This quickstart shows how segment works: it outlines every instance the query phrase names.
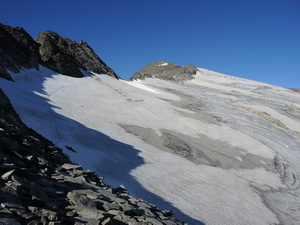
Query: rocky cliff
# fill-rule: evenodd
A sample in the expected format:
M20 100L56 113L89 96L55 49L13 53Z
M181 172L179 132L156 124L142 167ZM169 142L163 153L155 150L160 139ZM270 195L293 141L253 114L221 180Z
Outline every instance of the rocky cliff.
M168 80L180 81L189 80L193 79L193 75L195 75L198 69L194 66L195 65L190 64L186 66L179 66L169 62L163 61L159 62L154 62L147 65L139 71L134 74L129 80L144 79L147 77L153 77L161 79Z
M96 176L93 172L84 170L78 165L72 164L62 151L40 135L23 124L12 107L9 100L0 89L0 199L0 224L12 225L27 224L120 224L166 224L171 225L182 224L181 222L171 217L174 211L161 211L157 207L142 200L129 195L126 189L122 186L115 189L107 185L103 182L103 178Z
M82 41L78 43L70 39L61 37L56 33L52 31L47 31L39 34L35 41L40 44L39 51L42 59L41 63L47 67L62 74L67 75L71 75L77 77L82 77L83 75L80 69L87 70L98 73L102 74L107 74L116 78L119 79L119 78L111 68L110 68L97 56L93 50L87 43Z
M57 72L66 75L76 77L83 77L84 75L81 70L85 70L102 74L107 74L119 80L119 76L98 57L91 47L85 42L78 43L70 39L61 37L56 33L52 31L41 32L35 41L23 28L17 27L16 28L0 24L0 77L11 80L8 70L17 73L23 68L27 69L34 68L38 69L39 64L40 64Z
M32 38L23 28L19 27L14 28L6 25L0 24L0 77L11 80L7 70L17 73L23 68L29 69L30 68L37 68L40 61L39 50L39 44L35 42Z

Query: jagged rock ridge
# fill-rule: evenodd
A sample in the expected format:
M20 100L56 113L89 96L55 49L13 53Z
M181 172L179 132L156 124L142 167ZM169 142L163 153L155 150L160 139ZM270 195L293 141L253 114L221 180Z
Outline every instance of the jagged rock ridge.
M143 224L163 224L174 225L183 223L171 217L174 211L161 211L157 207L142 200L129 195L125 187L121 186L115 189L107 185L103 182L103 178L98 177L93 172L84 170L78 165L72 164L68 158L62 152L62 150L56 147L52 143L24 125L19 118L12 107L9 101L0 88L0 176L0 224L99 224L130 224L134 225Z
M86 42L82 42L78 43L70 39L61 37L56 33L52 31L41 32L35 41L23 28L17 27L16 28L0 24L0 77L5 79L12 80L8 72L9 71L17 73L23 68L29 69L32 68L38 69L39 64L40 64L57 72L66 75L76 77L83 77L84 75L80 69L99 73L107 74L117 79L121 78L117 74L100 59Z
M98 73L104 73L119 79L119 78L112 69L107 66L95 53L91 47L85 42L82 41L78 43L70 39L61 37L56 33L52 31L47 31L39 34L35 41L39 43L40 45L39 51L42 59L42 64L62 74L68 75L71 74L77 77L82 77L83 75L80 69L87 70Z
M169 62L163 61L159 62L154 62L147 65L139 71L134 74L129 80L144 79L147 77L153 78L151 77L167 80L181 81L194 79L193 78L193 74L194 76L198 70L194 65L190 64L186 66L179 66Z
M9 26L4 25L0 23L0 77L11 80L11 78L6 70L12 71L16 73L20 72L20 69L23 68L29 69L30 68L37 68L40 61L39 50L39 44L35 42L32 38L23 28L19 27L14 28Z

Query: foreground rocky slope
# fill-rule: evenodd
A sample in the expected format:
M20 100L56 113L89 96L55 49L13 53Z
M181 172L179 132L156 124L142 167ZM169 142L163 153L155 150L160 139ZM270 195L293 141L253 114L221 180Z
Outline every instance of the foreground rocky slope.
M21 122L4 93L0 90L0 182L0 224L12 225L25 224L108 224L163 224L172 225L183 224L169 215L173 215L173 211L160 211L157 207L142 200L129 195L126 189L122 186L115 189L103 183L103 178L97 176L91 171L83 170L81 166L72 164L62 151L40 135L28 128Z
M103 73L111 76L117 79L120 79L118 75L100 59L89 45L83 41L78 43L70 39L59 36L58 34L52 31L41 32L38 37L34 40L32 38L23 28L7 26L0 23L0 77L10 80L12 79L9 74L9 71L16 73L20 73L20 70L33 68L38 69L40 64L57 72L66 75L76 77L84 77L84 71L89 71L97 73Z

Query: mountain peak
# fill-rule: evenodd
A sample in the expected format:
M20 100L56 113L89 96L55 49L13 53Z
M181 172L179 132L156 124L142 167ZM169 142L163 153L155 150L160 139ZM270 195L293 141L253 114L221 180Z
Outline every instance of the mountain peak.
M52 31L44 31L46 32L41 32L35 40L37 42L40 44L39 52L41 56L42 63L48 67L58 72L67 75L71 75L77 77L82 77L83 75L80 70L81 69L87 70L98 73L104 73L119 79L118 75L101 60L87 43L83 41L79 42L66 38L62 37L58 34Z
M33 68L38 69L40 64L57 72L68 76L79 77L83 77L84 75L81 70L86 70L101 74L107 74L117 79L121 78L117 74L100 59L89 45L85 41L78 42L61 36L52 30L41 32L35 40L21 27L11 27L0 23L0 77L8 80L12 80L9 74L9 70L18 74L23 68L28 69Z
M11 78L7 70L17 73L21 71L19 70L22 68L30 69L28 68L38 68L40 57L38 52L39 46L32 38L23 28L19 27L11 27L0 23L0 77L10 80Z
M190 64L186 66L181 66L165 61L162 61L158 62L153 62L147 65L139 71L134 74L129 80L144 79L147 77L153 78L157 78L165 80L181 81L194 79L192 75L195 75L198 70L194 65Z

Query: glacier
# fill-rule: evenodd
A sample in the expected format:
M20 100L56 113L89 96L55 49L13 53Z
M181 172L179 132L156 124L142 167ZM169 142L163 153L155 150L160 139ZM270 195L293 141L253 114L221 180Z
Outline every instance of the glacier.
M300 160L300 94L287 89L223 74L200 68L192 80L177 82L151 78L133 81L118 80L104 74L98 74L86 71L83 78L68 77L41 66L39 70L27 69L18 74L9 73L15 82L0 79L0 87L10 99L15 109L24 123L63 149L73 162L93 171L105 178L106 183L115 187L124 184L131 194L144 199L164 209L176 210L176 217L191 224L237 225L246 224L300 224L300 192L299 188Z

